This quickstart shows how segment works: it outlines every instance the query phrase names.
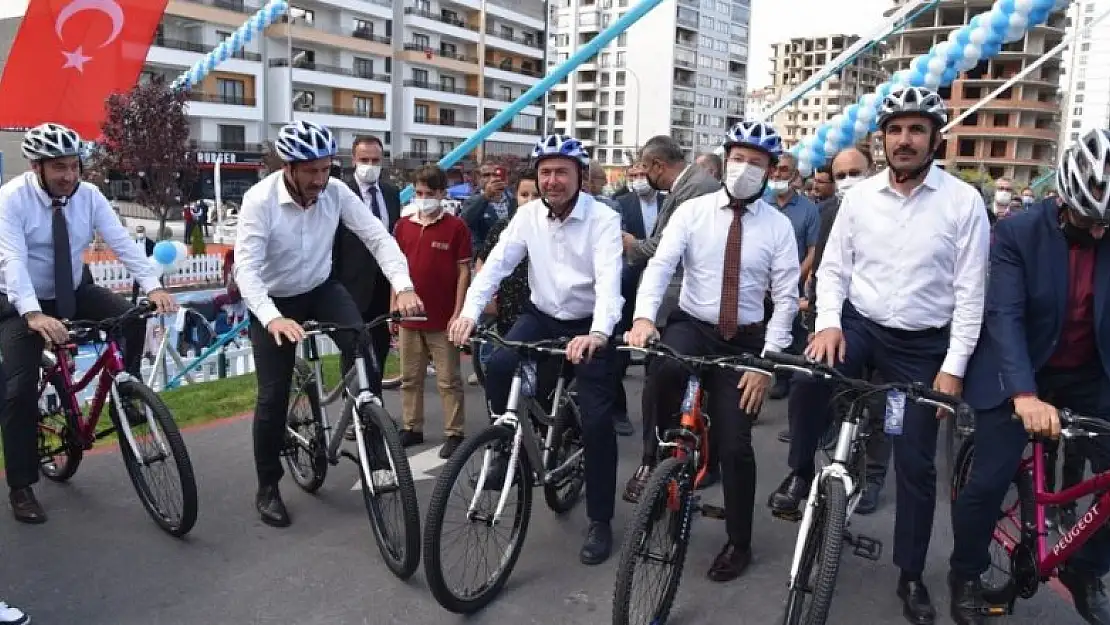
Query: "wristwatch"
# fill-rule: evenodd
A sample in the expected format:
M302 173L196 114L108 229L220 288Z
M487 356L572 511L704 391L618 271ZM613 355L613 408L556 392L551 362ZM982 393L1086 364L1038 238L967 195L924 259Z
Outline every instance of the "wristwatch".
M407 293L413 293L415 288L411 286L397 292L397 295L399 295Z

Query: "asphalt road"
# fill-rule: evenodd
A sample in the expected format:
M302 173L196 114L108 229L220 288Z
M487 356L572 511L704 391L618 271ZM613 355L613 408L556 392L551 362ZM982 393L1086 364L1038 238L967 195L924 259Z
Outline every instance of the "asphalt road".
M430 597L421 570L408 582L397 581L381 563L359 493L351 490L358 477L352 462L331 469L327 483L317 496L306 495L285 479L282 490L295 522L291 528L278 530L262 525L253 509L254 480L249 419L239 418L189 431L186 436L200 488L200 520L189 537L179 541L160 532L141 508L114 448L89 456L69 485L39 484L37 491L51 518L42 527L17 524L4 509L0 514L0 597L29 610L37 624L127 625L318 624L331 625L557 624L598 625L610 623L615 559L595 568L582 566L576 557L586 524L583 505L559 519L537 498L523 553L503 594L486 610L467 619L446 612ZM710 583L704 575L725 537L720 521L696 519L685 573L670 624L709 623L765 625L781 622L786 579L797 526L771 517L762 504L783 476L786 447L774 438L784 422L785 402L772 402L754 431L760 466L754 562L743 578L727 584ZM875 515L854 519L854 529L888 542L881 561L872 562L849 556L843 560L830 625L904 623L895 593L896 570L890 560L893 508L892 488ZM422 511L426 509L440 461L433 452L440 442L438 399L428 383L426 447L412 451ZM939 611L946 616L948 597L944 582L951 539L947 505L941 493L926 580ZM1016 615L996 622L1067 625L1083 623L1063 598L1047 587L1019 606ZM639 437L621 438L620 485L633 472L640 454ZM467 387L469 432L481 427L481 396L475 388ZM615 523L617 545L632 507L619 501ZM627 383L635 398L642 383L635 369ZM387 407L396 414L400 405L396 392L387 392ZM720 488L712 488L706 499L720 504Z

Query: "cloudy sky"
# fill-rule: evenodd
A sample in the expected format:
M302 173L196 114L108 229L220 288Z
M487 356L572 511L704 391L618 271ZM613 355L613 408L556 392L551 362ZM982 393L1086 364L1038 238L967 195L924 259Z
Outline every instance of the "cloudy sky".
M752 0L752 9L750 42L749 87L753 89L770 84L769 72L771 68L770 56L772 43L798 37L828 34L862 34L873 30L885 22L883 12L894 5L893 0Z

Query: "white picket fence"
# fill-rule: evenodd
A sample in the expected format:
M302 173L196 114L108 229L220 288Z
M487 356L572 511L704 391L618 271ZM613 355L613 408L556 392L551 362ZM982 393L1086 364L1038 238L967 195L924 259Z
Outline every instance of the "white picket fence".
M163 275L163 283L169 287L214 284L222 283L223 277L223 259L221 255L208 254L206 255L190 255L180 268L174 271L170 271ZM132 290L133 276L120 261L101 261L90 263L89 267L95 283L115 291L124 292Z

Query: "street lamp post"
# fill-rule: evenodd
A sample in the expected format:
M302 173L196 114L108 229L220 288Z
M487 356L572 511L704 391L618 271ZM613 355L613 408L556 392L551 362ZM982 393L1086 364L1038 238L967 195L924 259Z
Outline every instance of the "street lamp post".
M295 102L294 77L293 69L297 59L293 53L293 46L292 29L297 19L305 15L303 10L290 5L287 15L286 41L287 47L287 70L288 92L288 100L290 108L289 117L290 122L294 121Z
M634 126L633 146L638 152L639 146L639 132L641 121L641 104L642 100L641 96L642 92L641 86L641 82L636 72L629 68L625 67L624 71L634 79L636 87L636 122Z

